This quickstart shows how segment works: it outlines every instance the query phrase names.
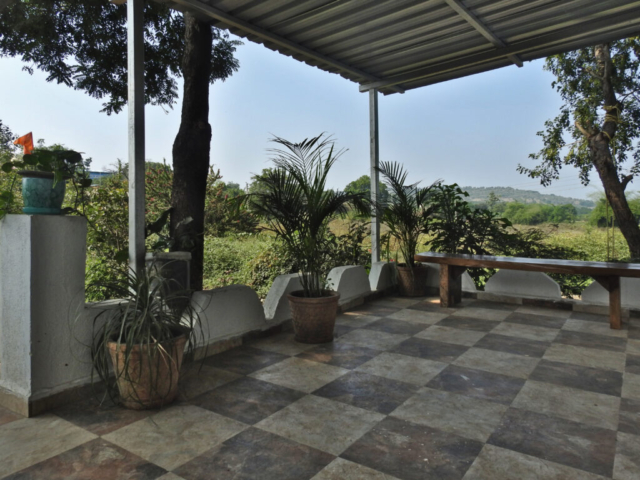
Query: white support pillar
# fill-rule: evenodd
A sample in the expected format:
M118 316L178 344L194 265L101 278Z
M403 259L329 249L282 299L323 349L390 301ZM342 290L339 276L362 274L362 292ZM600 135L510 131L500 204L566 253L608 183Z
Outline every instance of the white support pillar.
M370 175L371 185L371 198L373 202L377 203L378 199L379 174L378 170L379 164L379 135L378 112L378 92L374 89L369 89L370 135L370 165L371 171ZM371 220L371 249L372 263L380 262L380 223L373 210Z
M129 192L129 251L130 267L138 271L145 266L145 159L144 78L144 0L128 0L127 5L128 76L128 138Z

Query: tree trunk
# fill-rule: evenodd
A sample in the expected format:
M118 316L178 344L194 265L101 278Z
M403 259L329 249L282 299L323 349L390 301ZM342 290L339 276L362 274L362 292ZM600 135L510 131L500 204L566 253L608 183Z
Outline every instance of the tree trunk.
M631 258L636 260L640 259L640 230L637 221L628 204L624 191L624 186L620 180L611 155L608 138L601 132L589 139L589 146L592 157L592 161L597 171L602 182L607 200L611 207L617 223L629 247Z
M595 56L600 71L604 103L604 107L608 114L600 131L590 126L578 126L587 136L592 161L598 173L603 185L606 197L611 207L621 232L628 244L631 258L636 260L640 259L640 228L628 204L624 191L629 179L621 180L611 152L611 143L614 138L617 128L619 116L623 107L617 100L613 84L613 78L615 71L610 54L609 45L604 44L595 46Z
M191 288L198 290L202 289L203 270L204 224L204 210L206 190L206 182L210 161L211 126L208 121L209 107L209 87L211 67L212 41L212 33L210 25L199 21L192 14L185 13L185 48L182 64L184 87L180 128L173 145L173 161L174 175L172 195L171 233L176 240L173 250L185 250L185 237L193 241L188 250L192 253L191 274ZM192 220L189 224L178 225L190 216Z

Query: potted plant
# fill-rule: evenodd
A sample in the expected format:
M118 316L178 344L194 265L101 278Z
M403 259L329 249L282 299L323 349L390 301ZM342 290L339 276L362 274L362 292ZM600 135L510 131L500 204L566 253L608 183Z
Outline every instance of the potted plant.
M95 374L106 385L110 398L126 407L138 410L159 407L170 403L177 397L179 375L186 347L188 355L205 340L200 318L191 304L189 291L178 291L170 285L172 281L159 276L157 267L139 272L130 271L125 279L89 285L87 289L98 288L110 298L119 299L99 302L93 306L100 311L93 320L91 355L93 365L92 380Z
M259 185L255 192L237 198L238 205L244 203L266 223L265 229L274 232L283 242L288 253L300 267L302 290L292 292L288 297L291 309L296 341L304 343L324 343L332 341L339 298L339 293L328 289L324 283L325 273L323 267L330 220L346 215L351 207L360 212L368 211L367 199L363 193L350 193L328 189L326 185L329 171L344 151L334 151L334 141L321 135L296 144L277 137L272 140L281 147L270 150L275 168L267 170L257 178Z
M395 238L405 263L397 264L399 294L406 296L425 296L428 268L416 263L414 258L421 235L427 232L429 219L432 214L433 209L430 204L432 190L437 183L426 187L420 187L418 183L406 185L407 173L401 165L395 162L381 162L379 169L390 192L386 200L377 204L378 215L382 222L389 228L390 235Z
M66 187L66 180L71 179L79 188L83 189L91 185L91 180L87 176L81 154L76 151L53 147L51 148L36 148L30 153L26 153L20 158L15 158L2 164L1 168L6 174L15 171L22 177L22 195L24 206L22 211L26 214L55 215L63 214L62 205L64 200ZM4 202L5 206L0 213L6 213L9 209L8 205L13 201L13 191L11 187L8 191L0 192L0 197Z

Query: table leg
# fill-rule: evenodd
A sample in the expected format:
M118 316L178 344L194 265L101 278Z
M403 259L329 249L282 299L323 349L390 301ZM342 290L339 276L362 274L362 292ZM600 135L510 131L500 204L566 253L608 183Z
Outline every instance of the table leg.
M609 276L605 277L595 277L593 278L609 292L609 316L611 329L621 329L621 298L620 277L616 276Z
M460 276L464 269L460 269L460 267L455 267L451 265L441 264L440 267L440 306L446 308L453 307L458 303L460 303L462 297L461 286L461 280Z

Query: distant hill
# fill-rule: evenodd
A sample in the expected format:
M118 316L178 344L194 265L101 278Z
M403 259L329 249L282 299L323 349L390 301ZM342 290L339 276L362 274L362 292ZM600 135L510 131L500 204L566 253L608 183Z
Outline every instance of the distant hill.
M501 201L510 202L515 201L523 203L532 203L556 205L571 204L577 207L583 207L592 208L595 206L594 201L560 196L553 194L545 194L532 190L523 190L510 187L463 187L461 188L469 193L468 200L475 203L486 201L492 192L499 197Z

